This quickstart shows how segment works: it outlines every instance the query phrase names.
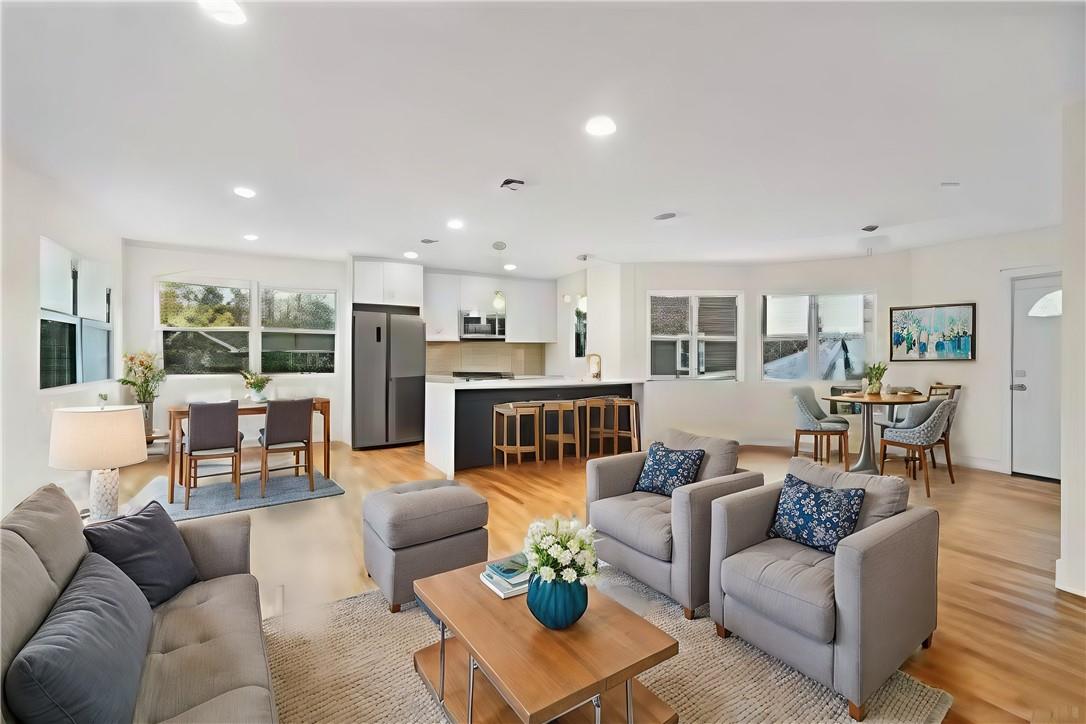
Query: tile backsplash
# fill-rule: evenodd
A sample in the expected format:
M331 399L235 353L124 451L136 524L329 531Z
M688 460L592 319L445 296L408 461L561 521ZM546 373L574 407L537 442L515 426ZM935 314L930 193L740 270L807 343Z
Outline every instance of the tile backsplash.
M426 374L446 374L456 371L483 372L500 372L518 375L544 375L545 345L540 343L508 343L497 341L466 341L462 342L427 342Z

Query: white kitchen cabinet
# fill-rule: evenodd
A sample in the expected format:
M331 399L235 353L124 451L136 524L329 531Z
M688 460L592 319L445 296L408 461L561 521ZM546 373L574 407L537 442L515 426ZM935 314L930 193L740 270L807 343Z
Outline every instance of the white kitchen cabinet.
M459 315L461 284L461 276L456 274L434 273L424 274L423 293L424 300L422 313L426 326L426 341L459 341Z
M504 292L506 297L506 341L526 343L557 343L557 308L556 283L552 281L525 279L506 279Z
M393 262L363 260L354 262L353 302L365 304L382 304L421 307L423 303L423 266Z
M499 278L470 275L462 275L460 281L460 310L474 312L482 314L492 313L496 311L493 305L494 296L496 291L505 292L506 283L511 280Z

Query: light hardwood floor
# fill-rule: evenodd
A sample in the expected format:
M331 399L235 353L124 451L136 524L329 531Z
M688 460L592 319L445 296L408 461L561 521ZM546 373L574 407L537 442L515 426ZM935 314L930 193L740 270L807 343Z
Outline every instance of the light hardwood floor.
M905 670L924 681L948 691L956 698L947 722L1086 721L1086 599L1056 591L1053 583L1059 536L1059 486L985 471L956 468L957 485L951 486L942 465L932 479L932 497L925 501L922 482L912 482L912 502L936 506L941 514L939 624L933 648L919 651L905 664ZM343 496L252 511L252 570L260 579L265 617L318 602L335 600L373 587L363 567L360 522L362 496L397 482L442 476L424 462L421 445L357 453L338 443L332 451L332 476L347 492ZM465 471L458 477L486 497L490 504L490 553L495 556L518 550L529 522L555 513L584 515L584 464L568 460L562 468L555 462ZM767 481L782 478L791 451L778 448L743 448L740 461L744 467L765 472ZM122 502L155 475L165 473L165 461L156 459L122 470ZM886 471L902 474L901 462L894 462ZM255 461L247 450L246 467Z

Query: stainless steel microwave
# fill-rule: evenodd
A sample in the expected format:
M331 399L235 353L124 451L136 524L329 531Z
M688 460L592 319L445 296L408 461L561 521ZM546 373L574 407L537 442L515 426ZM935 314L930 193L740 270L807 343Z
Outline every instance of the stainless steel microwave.
M501 313L477 313L469 311L460 311L459 339L488 339L503 340L505 336L505 315Z

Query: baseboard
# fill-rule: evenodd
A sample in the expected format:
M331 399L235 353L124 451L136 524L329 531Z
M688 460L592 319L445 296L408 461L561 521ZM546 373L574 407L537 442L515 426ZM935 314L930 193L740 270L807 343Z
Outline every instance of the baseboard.
M1086 580L1083 575L1083 571L1078 571L1076 576L1076 572L1072 570L1065 559L1061 558L1056 560L1055 581L1055 586L1060 590L1082 597L1086 597Z
M961 455L956 453L953 458L955 466L986 470L997 472L1005 472L1002 461L988 458ZM791 451L794 444L794 440L784 440L779 439L746 440L742 442L741 446L752 446L784 448ZM850 455L858 454L859 445L858 440L854 441L850 437ZM800 452L810 452L813 448L808 438L800 446ZM942 452L937 447L936 452L937 460L943 460Z

